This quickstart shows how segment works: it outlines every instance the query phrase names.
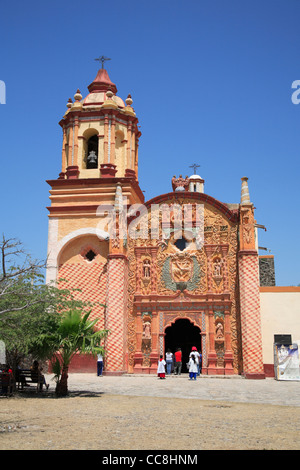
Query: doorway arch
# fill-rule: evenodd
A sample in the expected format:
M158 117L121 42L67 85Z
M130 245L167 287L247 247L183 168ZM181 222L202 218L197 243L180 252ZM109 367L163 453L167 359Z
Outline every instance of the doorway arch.
M199 352L202 350L201 337L201 331L199 327L194 325L188 318L182 318L177 320L170 326L165 329L165 353L169 348L174 354L177 348L181 348L182 352L182 372L188 372L186 365L189 359L189 355L193 346L195 346Z

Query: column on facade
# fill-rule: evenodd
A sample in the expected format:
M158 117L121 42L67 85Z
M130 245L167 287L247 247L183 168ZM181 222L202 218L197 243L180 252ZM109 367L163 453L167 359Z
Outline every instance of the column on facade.
M66 157L66 153L67 135L66 129L67 128L63 127L63 136L62 153L62 173L64 173L66 172L67 164Z
M100 133L98 135L98 169L100 166L102 162L103 164L104 158L104 150L102 140L104 138L104 134Z
M260 305L259 274L258 254L254 252L253 253L239 252L239 275L240 297L241 330L242 334L243 373L248 378L265 378L264 372L262 348L261 322Z
M130 162L130 169L134 170L135 168L135 139L134 124L132 124L131 144L131 149Z
M104 158L103 160L104 164L108 163L108 134L109 120L108 113L105 113L104 120Z
M136 317L136 348L134 356L134 365L133 372L137 373L141 373L142 369L143 355L141 351L142 345L143 321L142 323L142 320L141 311L138 311Z
M121 254L112 254L108 256L107 281L106 311L105 326L110 331L105 342L106 355L105 370L106 374L116 375L126 372L125 360L127 331L127 283L128 275L127 258Z
M68 146L69 148L69 166L73 166L73 154L74 150L73 143L73 138L74 126L73 122L71 122L69 132Z
M233 366L233 355L231 343L231 335L230 314L230 308L229 306L225 306L224 317L224 335L225 345L224 343L225 348L224 361L225 371L225 375L231 375L234 373Z
M127 126L127 146L126 151L127 167L125 168L132 169L131 164L131 151L132 133L132 123L129 119Z
M156 293L157 291L157 257L158 247L150 247L151 259L151 291L152 293Z
M75 127L75 122L73 121L70 126L69 136L68 143L68 166L66 169L66 173L67 179L77 179L79 175L79 172L78 167L76 162L76 165L74 161L75 139L75 130L76 128L78 133L78 128L77 124ZM78 138L77 141L78 143Z
M134 169L135 171L136 179L138 179L138 151L139 143L138 138L136 138L135 145L136 150L135 153L135 165Z
M141 252L139 249L135 249L136 261L136 293L139 294L141 293L141 289L142 273L141 256Z
M207 365L207 374L209 375L216 374L217 372L217 356L215 348L215 327L214 312L212 306L209 307L208 316L208 342Z
M150 356L151 363L150 370L153 373L157 371L157 366L159 358L159 317L156 310L153 309L152 312L151 332L152 338L152 342L151 346L152 348Z
M110 136L110 163L112 164L116 164L115 159L115 117L116 116L112 115L111 120L110 127L111 125Z
M223 289L225 293L229 293L229 285L228 272L227 259L227 255L229 247L228 245L220 245L221 252L222 256L223 264L222 262L223 270L223 281L224 289Z
M78 116L76 116L74 120L74 149L73 162L73 166L78 166L78 135L79 123Z
M265 378L263 362L261 324L260 301L259 274L259 270L258 253L256 249L255 230L254 209L253 205L250 201L247 178L242 178L242 188L240 212L240 220L239 235L240 245L238 265L239 269L240 303L241 326L242 338L243 372L247 378Z
M204 249L207 257L207 290L208 292L212 292L212 268L211 257L215 249L215 247L214 246L204 245Z

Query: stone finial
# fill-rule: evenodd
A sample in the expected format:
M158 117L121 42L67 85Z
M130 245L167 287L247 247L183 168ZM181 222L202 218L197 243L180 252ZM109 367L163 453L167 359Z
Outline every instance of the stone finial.
M125 99L126 105L126 106L124 110L126 113L127 114L134 116L135 116L135 113L133 108L132 107L133 100L132 99L130 94L128 94L126 101Z
M246 177L242 177L241 180L242 180L241 193L241 204L251 204L249 192L248 183L248 178Z
M133 101L130 94L128 94L128 96L126 100L125 101L128 106L131 106L133 102Z
M72 106L72 100L70 97L67 103L67 108L71 108Z
M81 101L82 97L81 93L79 89L77 89L77 91L74 96L75 101Z
M114 100L113 99L114 94L110 86L106 93L106 99L104 102L102 106L104 108L115 108L115 110L118 106Z

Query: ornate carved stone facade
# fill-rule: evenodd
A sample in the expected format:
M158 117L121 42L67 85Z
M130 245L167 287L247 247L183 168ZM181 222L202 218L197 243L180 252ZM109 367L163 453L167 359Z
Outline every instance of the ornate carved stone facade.
M208 202L204 202L203 194L185 192L185 197L178 197L174 193L164 194L159 213L153 213L152 206L160 203L160 197L146 204L148 211L139 221L140 226L152 227L152 217L156 218L156 237L141 239L128 239L129 281L129 333L128 337L129 351L128 362L130 371L145 371L145 364L151 358L156 366L159 354L164 353L164 337L166 328L180 318L187 318L193 324L200 328L203 353L203 370L217 373L239 373L241 369L241 358L238 345L240 336L240 327L238 319L237 268L238 232L238 220L237 213L227 210L226 206L222 206L218 209ZM191 211L190 224L186 223L187 228L181 232L187 245L181 250L176 244L179 230L172 215L175 206L183 211L188 205ZM145 312L152 316L147 319L151 327L151 340L144 349L142 336ZM201 207L203 216L200 225L196 226L195 211L197 206ZM167 231L163 218L163 212L167 207L171 216ZM201 248L197 243L199 233L202 238Z
M242 178L242 196L239 204L225 204L204 193L204 180L198 175L172 177L170 191L147 202L137 180L139 127L130 96L124 101L118 96L116 87L110 80L106 71L102 69L89 87L89 95L85 98L77 91L74 103L68 101L68 109L60 123L63 131L62 171L57 179L49 181L51 198L49 210L49 240L47 281L55 281L60 274L66 277L70 288L82 289L84 299L105 303L105 308L94 307L93 318L99 318L99 328L109 328L110 332L106 342L105 372L115 374L127 372L156 373L159 355L164 354L167 345L184 347L184 362L188 359L189 348L194 345L203 352L203 374L262 374L259 311L257 250L255 244L255 231L254 208L249 198L247 178ZM248 286L247 270L251 271L251 281L255 286ZM140 205L140 214L131 208ZM106 211L110 213L112 219L106 220ZM251 308L246 300L251 295Z

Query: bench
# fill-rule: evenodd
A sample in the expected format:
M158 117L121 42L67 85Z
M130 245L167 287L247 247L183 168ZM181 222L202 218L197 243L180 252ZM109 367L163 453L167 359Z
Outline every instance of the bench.
M15 384L13 376L8 372L1 372L0 375L0 394L3 395L8 396L12 396L15 389Z
M28 384L36 384L36 390L38 391L43 389L44 381L43 374L42 374L38 372L31 373L33 372L29 369L17 369L16 374L16 379L17 389L19 390L23 390L25 386L31 386Z

